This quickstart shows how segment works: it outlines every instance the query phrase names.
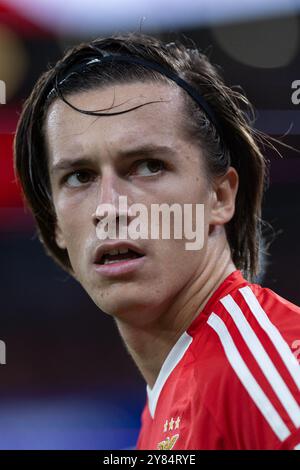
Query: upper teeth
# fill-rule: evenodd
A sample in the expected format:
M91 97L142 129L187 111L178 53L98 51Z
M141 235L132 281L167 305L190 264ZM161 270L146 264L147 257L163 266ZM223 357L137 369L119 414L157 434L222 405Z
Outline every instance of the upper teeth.
M108 250L105 254L113 255L124 254L128 252L130 250L127 248L122 248L118 249L113 249L109 251Z

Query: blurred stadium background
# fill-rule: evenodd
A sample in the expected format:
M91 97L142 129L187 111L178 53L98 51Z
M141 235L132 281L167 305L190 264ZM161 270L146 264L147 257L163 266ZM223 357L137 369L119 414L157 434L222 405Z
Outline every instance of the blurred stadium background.
M47 257L37 239L30 214L24 210L12 167L12 144L14 131L22 103L42 71L60 57L65 48L82 40L121 31L143 31L171 41L185 36L192 39L202 50L208 51L213 62L220 65L227 84L241 86L256 108L258 117L256 126L276 137L283 136L281 141L300 149L300 105L292 103L292 82L300 79L300 0L293 0L178 0L111 0L106 2L97 0L9 0L0 2L0 79L6 83L7 101L0 105L0 231L1 293L0 338L7 343L7 365L0 365L0 449L120 449L134 446L140 425L140 415L145 399L145 385L122 344L112 320L98 310L82 289ZM263 284L296 303L300 304L299 272L300 268L299 223L300 154L280 147L283 158L265 148L266 155L271 160L270 187L264 201L264 218L273 225L277 235L270 248L269 265Z

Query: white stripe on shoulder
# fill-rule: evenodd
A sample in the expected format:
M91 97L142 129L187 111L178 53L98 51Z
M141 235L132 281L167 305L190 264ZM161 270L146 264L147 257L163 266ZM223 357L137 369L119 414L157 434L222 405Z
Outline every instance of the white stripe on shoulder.
M252 374L235 345L233 340L225 324L221 318L213 312L209 317L207 322L215 331L218 335L224 349L227 358L232 367L247 391L258 408L278 438L283 442L290 434L290 432L286 425Z
M249 286L247 286L239 289L247 304L251 311L262 328L269 337L282 359L285 365L297 386L300 391L300 367L296 358L290 349L287 343L282 336L276 326L272 323L253 292Z
M300 450L300 443L296 445L293 450Z
M193 339L188 333L184 332L177 341L169 353L164 362L161 368L158 376L154 385L152 389L147 385L146 390L147 390L149 410L151 417L154 418L154 416L158 400L162 389L168 378L177 365L183 357L193 340Z
M299 405L276 368L253 329L249 323L238 305L229 294L220 300L233 320L250 351L256 360L260 368L267 379L284 408L295 426L300 428L300 407Z

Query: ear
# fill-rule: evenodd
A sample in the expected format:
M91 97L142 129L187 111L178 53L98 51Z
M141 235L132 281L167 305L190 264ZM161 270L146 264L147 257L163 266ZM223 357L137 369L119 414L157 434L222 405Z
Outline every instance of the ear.
M213 185L212 197L209 223L212 225L223 225L230 221L234 215L235 209L235 200L238 189L239 177L237 172L234 167L229 167L225 175L220 176L215 178Z
M63 233L57 221L55 231L55 239L58 246L62 249L66 249L66 243L64 238Z

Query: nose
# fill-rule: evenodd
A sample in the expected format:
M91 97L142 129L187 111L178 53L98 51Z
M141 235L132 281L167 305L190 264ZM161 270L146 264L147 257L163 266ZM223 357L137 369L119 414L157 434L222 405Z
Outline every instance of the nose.
M104 217L109 221L116 217L116 223L119 223L121 216L127 220L128 212L127 210L128 206L128 198L123 184L121 180L117 175L111 173L103 175L100 184L99 183L95 212L92 214L93 224L97 227Z

